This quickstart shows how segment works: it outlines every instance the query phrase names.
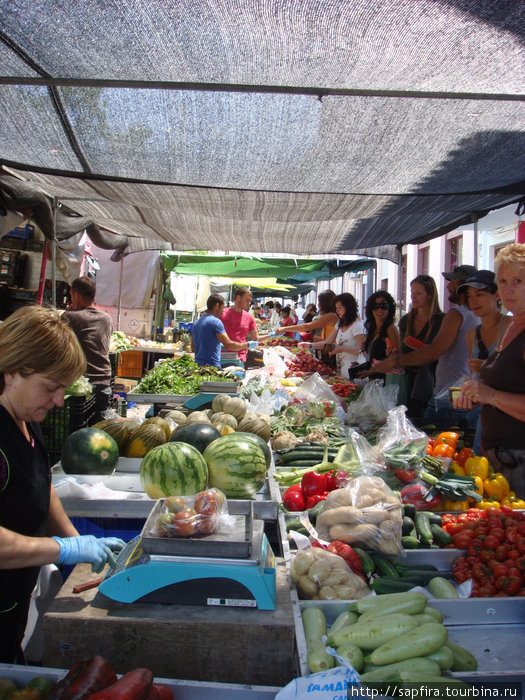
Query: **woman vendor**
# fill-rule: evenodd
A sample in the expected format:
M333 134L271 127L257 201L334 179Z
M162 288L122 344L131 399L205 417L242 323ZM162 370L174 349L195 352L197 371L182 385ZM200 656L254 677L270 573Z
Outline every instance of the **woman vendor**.
M469 409L477 403L482 404L481 417L481 442L484 453L495 470L503 473L509 482L511 489L522 499L525 495L525 245L515 243L507 246L498 253L494 263L498 289L503 306L512 313L512 321L500 341L479 369L480 379L467 381L462 386L462 391L454 403L455 407Z
M40 566L51 563L75 564L82 562L90 562L95 571L100 571L108 561L114 565L112 550L121 549L125 543L115 538L97 538L91 535L80 536L66 514L52 485L50 471L39 425L51 408L63 405L65 388L81 375L86 367L85 357L73 331L55 310L34 306L26 306L16 311L0 325L0 662L13 663L22 660L20 646L24 633L31 594L37 580Z

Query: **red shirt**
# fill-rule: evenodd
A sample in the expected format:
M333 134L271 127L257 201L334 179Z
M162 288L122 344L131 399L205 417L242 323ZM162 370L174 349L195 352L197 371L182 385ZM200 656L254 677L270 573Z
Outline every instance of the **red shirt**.
M291 317L287 317L287 318L282 319L281 325L283 326L296 325ZM296 332L286 332L283 334L287 337L294 337L295 333Z
M238 312L233 309L233 307L229 307L222 314L221 319L224 325L226 333L231 340L242 343L247 341L247 336L249 332L257 330L255 319L246 311ZM239 360L246 361L247 350L243 350L238 353Z

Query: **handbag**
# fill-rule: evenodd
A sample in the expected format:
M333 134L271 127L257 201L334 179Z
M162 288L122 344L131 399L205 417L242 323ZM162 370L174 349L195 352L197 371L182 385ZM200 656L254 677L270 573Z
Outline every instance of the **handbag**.
M371 361L367 361L353 366L348 370L349 379L351 380L355 379L360 372L368 370L371 368Z

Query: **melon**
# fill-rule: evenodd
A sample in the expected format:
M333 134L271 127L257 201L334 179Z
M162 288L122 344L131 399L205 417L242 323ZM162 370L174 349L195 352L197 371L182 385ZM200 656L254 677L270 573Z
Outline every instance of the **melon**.
M167 442L166 434L163 428L158 425L150 423L151 424L142 424L130 437L125 447L124 453L126 457L137 458L142 458L153 448Z
M241 420L245 416L247 409L245 400L240 397L233 397L226 394L217 394L212 401L212 410L216 413L224 412L234 416L237 420Z
M70 474L99 475L110 475L114 472L119 456L118 446L115 440L107 433L97 428L89 427L72 432L65 440L62 449L61 462L64 472Z
M182 442L195 446L199 452L203 453L207 446L213 441L217 439L221 436L217 428L209 423L195 423L182 426L176 429L171 436L170 441L175 442Z
M209 474L209 487L214 487L222 491L228 498L239 499L252 499L264 484L267 470L265 456L261 448L253 440L240 438L236 432L222 437L214 441L205 449L203 456L208 466Z
M189 496L205 489L208 481L208 467L201 453L193 446L183 442L168 442L149 451L143 459L140 468L140 479L142 486L149 497L155 499L173 496Z
M171 410L166 414L165 418L171 420L180 427L186 423L187 418L186 414L179 410Z
M208 412L206 411L194 411L188 415L185 425L196 423L211 423Z
M213 425L219 423L231 426L235 431L238 424L236 418L232 415L224 412L220 412L212 415L210 420Z
M153 417L147 418L143 421L142 425L146 425L153 424L159 425L164 431L166 435L166 440L170 439L172 433L172 429L168 422L163 418L159 416L155 416Z
M260 436L266 442L270 440L271 436L271 430L269 424L264 420L255 415L251 414L242 419L238 425L238 430L241 432L249 432Z
M108 419L92 426L98 428L111 435L118 445L120 455L121 453L122 455L126 444L129 439L131 433L129 426L128 421L117 419Z

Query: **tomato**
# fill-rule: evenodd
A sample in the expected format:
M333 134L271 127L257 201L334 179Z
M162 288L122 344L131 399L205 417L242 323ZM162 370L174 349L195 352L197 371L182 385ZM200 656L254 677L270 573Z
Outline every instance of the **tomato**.
M496 587L493 583L489 582L484 582L482 586L480 586L479 593L479 597L491 597L495 595L496 591Z
M518 574L517 576L508 574L505 576L501 576L496 579L496 589L503 591L508 595L516 595L520 590L522 586L523 580L521 574Z
M508 547L505 545L499 545L496 549L494 553L494 558L498 561L503 561L507 558L508 554Z
M484 548L494 550L499 546L500 542L497 538L492 535L488 535L484 540Z
M507 575L507 567L502 563L498 563L492 568L493 574L496 578Z
M464 534L461 533L453 536L453 545L459 549L464 549L468 548L471 539Z
M505 538L505 530L501 527L494 527L490 532L491 535L498 538L501 542L503 542Z
M482 550L479 554L479 558L482 563L490 565L491 562L494 561L494 556L491 550Z
M195 533L197 520L195 510L192 508L186 508L176 513L173 517L172 524L173 530L177 536L187 537L192 535Z

